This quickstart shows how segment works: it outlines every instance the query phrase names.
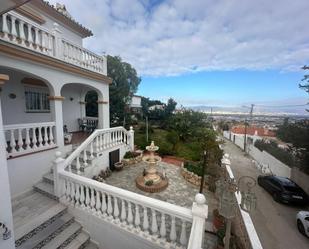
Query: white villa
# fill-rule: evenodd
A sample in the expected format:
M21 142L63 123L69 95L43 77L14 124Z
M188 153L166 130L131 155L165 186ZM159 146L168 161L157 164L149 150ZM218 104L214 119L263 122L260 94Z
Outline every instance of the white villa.
M1 0L0 13L0 194L0 249L27 248L100 248L104 249L169 248L186 248L195 249L202 248L205 223L208 214L204 196L200 194L196 195L195 201L190 209L144 196L92 180L93 176L121 159L126 151L134 149L134 129L127 130L122 127L110 128L109 111L109 85L112 80L107 77L107 60L105 56L95 54L83 47L83 39L92 35L91 31L72 19L64 6L59 5L55 8L42 0L23 1L13 0ZM95 91L98 96L98 118L86 117L85 98L88 91ZM74 136L86 132L87 136L73 147Z

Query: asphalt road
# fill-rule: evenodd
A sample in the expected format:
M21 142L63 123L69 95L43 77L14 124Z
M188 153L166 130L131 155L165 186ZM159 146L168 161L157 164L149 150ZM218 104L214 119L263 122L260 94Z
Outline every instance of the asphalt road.
M309 238L305 237L298 232L295 219L297 212L308 208L293 207L275 202L269 193L257 185L254 190L257 196L258 201L256 210L250 214L258 235L264 249L309 249ZM224 151L230 155L232 170L236 179L244 175L252 176L255 180L260 173L255 167L251 157L247 156L241 149L226 139L223 147Z

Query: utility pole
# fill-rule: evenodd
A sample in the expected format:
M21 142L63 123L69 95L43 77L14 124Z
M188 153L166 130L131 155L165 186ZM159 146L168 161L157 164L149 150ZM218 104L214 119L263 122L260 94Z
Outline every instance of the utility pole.
M246 153L247 149L247 131L248 123L246 118L245 121L245 127L244 142L244 150ZM250 120L252 124L253 113L253 110L255 105L253 104L251 104L250 113Z
M208 151L204 150L203 157L203 161L202 174L200 188L199 193L201 193L202 195L203 191L205 178L205 169L207 165L207 152Z

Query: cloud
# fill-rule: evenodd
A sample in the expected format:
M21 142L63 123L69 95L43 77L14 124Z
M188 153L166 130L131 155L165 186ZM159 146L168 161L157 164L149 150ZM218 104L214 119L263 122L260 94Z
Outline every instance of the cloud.
M90 1L78 0L62 0L73 17L93 31L95 37L85 40L85 47L98 53L105 52L112 55L119 55L126 61L132 64L142 76L160 76L177 75L201 71L246 69L251 70L263 70L268 69L291 70L298 69L309 61L309 28L307 24L309 8L309 0L294 0L292 4L290 0L261 0L257 1L239 0L196 0L192 1L182 0L153 1L149 0L94 0ZM52 0L51 4L57 1Z

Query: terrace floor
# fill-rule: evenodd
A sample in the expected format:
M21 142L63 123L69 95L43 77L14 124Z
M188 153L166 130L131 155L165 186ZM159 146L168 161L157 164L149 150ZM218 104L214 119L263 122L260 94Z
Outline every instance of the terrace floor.
M158 167L158 171L162 171L164 169L169 180L169 185L166 190L158 193L147 193L142 191L136 187L135 182L135 177L143 172L143 169L147 167L145 163L141 162L134 165L129 166L125 167L122 171L114 171L111 176L104 181L108 184L124 189L147 196L164 201L184 207L191 208L194 200L195 195L198 193L199 189L198 187L188 182L182 177L180 173L181 167L169 163L161 162ZM217 207L218 203L212 192L205 190L204 192L211 216L212 210Z

